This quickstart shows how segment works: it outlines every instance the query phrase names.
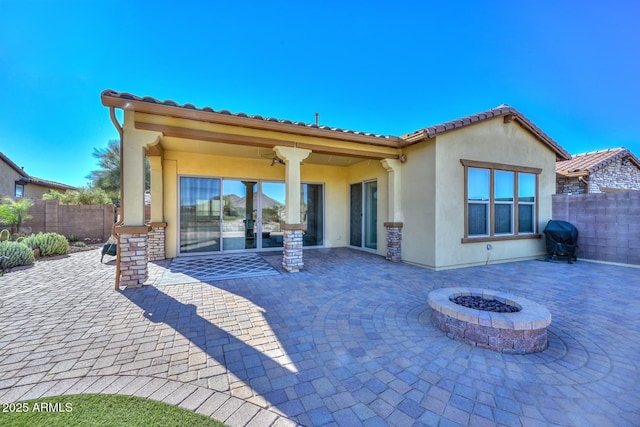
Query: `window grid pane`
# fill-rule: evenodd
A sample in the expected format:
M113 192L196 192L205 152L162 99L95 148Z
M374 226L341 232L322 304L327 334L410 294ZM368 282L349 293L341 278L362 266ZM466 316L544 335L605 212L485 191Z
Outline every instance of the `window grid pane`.
M505 203L495 204L495 220L494 224L495 234L513 234L513 205Z
M483 236L489 235L488 222L489 211L487 203L469 203L468 208L468 235Z

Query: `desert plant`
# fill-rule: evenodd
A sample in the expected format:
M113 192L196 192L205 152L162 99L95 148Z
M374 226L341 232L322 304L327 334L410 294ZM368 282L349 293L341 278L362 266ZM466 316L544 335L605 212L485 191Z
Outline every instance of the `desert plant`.
M10 234L9 230L5 229L3 229L0 233L0 241L8 241L10 238Z
M2 241L0 244L0 256L8 257L3 260L0 266L4 269L19 266L30 265L34 263L35 259L32 249L23 243L7 241Z
M0 204L0 222L10 226L14 233L18 231L23 222L33 217L28 212L33 205L32 201L28 199L23 199L16 201L10 198L5 197Z
M32 249L39 248L41 256L46 256L63 255L67 253L68 247L68 241L64 236L56 233L37 233L39 234L32 235L24 239L23 243Z

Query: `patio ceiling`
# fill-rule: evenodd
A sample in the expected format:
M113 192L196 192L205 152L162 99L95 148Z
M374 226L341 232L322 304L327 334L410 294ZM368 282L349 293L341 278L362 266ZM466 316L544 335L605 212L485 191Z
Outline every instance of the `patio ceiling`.
M181 138L169 137L163 137L160 143L163 150L168 151L195 152L209 155L213 155L229 157L236 157L248 159L263 159L267 162L272 160L276 155L272 147L268 147L241 145ZM362 157L333 154L327 154L313 153L302 163L313 164L318 164L340 166L348 166L368 159Z

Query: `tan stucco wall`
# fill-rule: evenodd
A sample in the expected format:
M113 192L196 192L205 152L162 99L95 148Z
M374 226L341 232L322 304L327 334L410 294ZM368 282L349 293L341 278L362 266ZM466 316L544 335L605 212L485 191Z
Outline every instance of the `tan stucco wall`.
M39 185L31 183L29 183L24 186L25 194L24 198L37 199L42 199L43 195L49 192L52 188ZM65 190L54 189L60 192L65 192Z
M15 182L20 179L20 175L12 168L2 161L0 161L0 196L6 196L15 197Z
M402 211L404 219L404 224L402 232L402 257L405 261L435 268L436 263L435 244L435 187L436 183L435 168L435 141L431 140L409 147L405 150L406 160L401 169L402 179Z
M544 239L533 239L490 242L493 248L490 252L486 250L487 242L461 243L461 239L464 235L464 168L459 160L464 159L540 168L538 224L540 233L552 215L552 196L555 192L555 154L516 123L505 124L501 117L437 136L436 142L425 142L413 147L408 153L406 166L403 172L405 228L403 232L403 259L433 268L442 269L483 264L487 262L498 262L530 258L540 256L544 253ZM421 159L415 167L412 163L414 156ZM422 202L411 201L412 196ZM424 209L418 208L422 203L426 204ZM424 183L422 191L419 183Z

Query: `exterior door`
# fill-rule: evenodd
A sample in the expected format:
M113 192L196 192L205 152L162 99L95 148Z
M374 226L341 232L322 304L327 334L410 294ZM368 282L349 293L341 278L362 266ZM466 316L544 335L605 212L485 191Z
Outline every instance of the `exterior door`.
M256 228L256 219L258 211L256 202L258 189L258 182L249 180L239 180L223 179L222 231L222 243L224 251L234 250L253 249L257 249Z
M377 181L367 181L360 183L352 184L350 188L350 245L357 247L370 249L374 250L377 249Z
M245 180L191 177L180 177L180 218L179 253L183 255L229 251L262 250L283 248L283 233L280 225L286 222L285 197L285 182L265 182L257 180ZM308 246L321 246L323 242L324 227L323 214L323 186L318 184L301 184L301 218L308 228L303 245Z
M216 252L221 250L221 236L220 229L221 223L220 206L221 195L220 180L211 178L180 177L180 245L179 249L181 254Z
M260 210L260 244L262 249L279 248L283 248L283 232L280 225L286 222L285 205L285 183L281 182L261 182Z

